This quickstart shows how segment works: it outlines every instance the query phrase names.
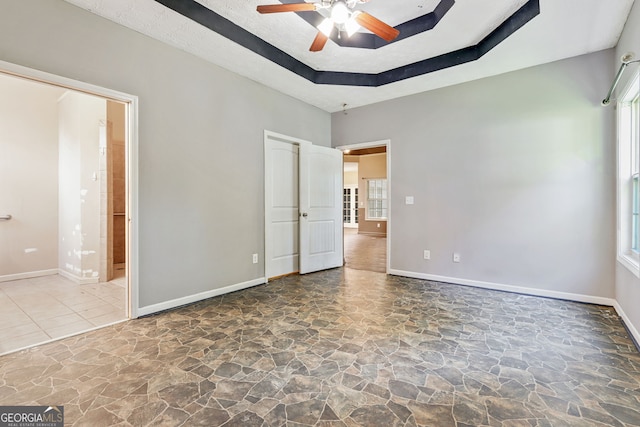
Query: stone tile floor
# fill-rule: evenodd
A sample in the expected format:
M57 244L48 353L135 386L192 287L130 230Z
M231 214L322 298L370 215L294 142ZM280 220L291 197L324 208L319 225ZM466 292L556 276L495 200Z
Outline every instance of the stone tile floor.
M0 402L4 405L64 405L66 424L88 426L202 425L211 426L611 426L640 425L640 356L612 308L443 284L349 269L338 269L309 275L288 277L258 287L215 298L161 314L126 322L0 358Z

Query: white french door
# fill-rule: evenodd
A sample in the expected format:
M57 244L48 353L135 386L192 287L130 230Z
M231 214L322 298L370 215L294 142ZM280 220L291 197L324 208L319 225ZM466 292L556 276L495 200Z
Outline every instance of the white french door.
M345 186L343 189L343 226L347 228L358 228L358 186Z
M306 273L341 266L343 262L342 231L342 153L338 150L314 145L309 142L265 131L265 277L272 278L295 272Z

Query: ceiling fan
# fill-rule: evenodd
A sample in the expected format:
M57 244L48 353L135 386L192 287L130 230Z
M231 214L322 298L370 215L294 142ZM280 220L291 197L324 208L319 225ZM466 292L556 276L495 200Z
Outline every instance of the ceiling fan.
M309 50L313 52L321 51L324 47L333 30L337 27L338 33L344 32L350 37L362 27L368 30L387 41L392 41L399 35L399 31L364 11L353 10L357 4L366 3L370 0L321 0L317 3L302 3L261 5L257 7L257 11L262 14L288 12L319 11L325 18L321 24L317 26L318 32Z

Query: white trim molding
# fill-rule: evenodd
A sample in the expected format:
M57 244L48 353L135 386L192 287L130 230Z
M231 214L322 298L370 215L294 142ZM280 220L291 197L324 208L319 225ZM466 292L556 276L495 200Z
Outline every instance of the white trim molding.
M220 288L214 289L200 293L171 300L160 303L138 308L137 316L143 316L156 313L162 311L171 309L221 295L249 288L267 283L266 278L262 277L257 279Z
M629 332L632 336L635 341L636 346L640 346L640 333L626 314L618 302L614 300L614 307L616 311L621 318L624 324ZM640 352L640 347L639 350Z
M386 273L391 275L391 253L390 249L391 239L391 229L392 196L391 147L391 139L383 139L385 140L380 140L344 145L338 146L334 148L343 151L348 150L353 150L385 146L386 148L386 162L387 172L386 176L387 182L387 199L388 203L387 210L387 218L383 221L387 221L386 244ZM383 220L373 219L370 221L378 221L382 222Z
M128 292L126 296L126 302L128 317L133 318L137 317L137 313L139 297L139 278L138 274L139 262L138 252L139 248L139 232L138 187L139 183L138 174L138 148L139 142L138 138L139 118L138 111L139 101L137 96L65 77L7 62L0 60L0 73L64 88L97 96L126 104L127 126L127 182L128 209L127 213L128 231L127 264L128 284Z
M634 177L638 172L636 166L640 160L637 148L639 144L638 137L638 118L634 116L634 105L637 101L637 97L640 92L640 71L636 71L620 94L620 97L616 105L616 198L617 213L616 218L616 225L617 231L616 238L617 258L618 262L636 276L640 278L640 254L634 249L634 229L632 215L634 201L640 194L633 194L634 188Z
M80 285L91 284L95 284L99 283L99 278L95 277L85 278L74 274L63 269L58 269L58 274L63 277L75 283Z
M58 269L52 269L36 271L20 273L5 275L0 276L0 283L5 282L24 279L33 278L52 275L58 275Z
M527 287L466 279L443 276L421 273L399 270L389 270L389 274L452 284L469 286L491 290L503 291L520 294L558 299L577 302L601 305L615 307L616 301L612 298L601 297L548 290Z

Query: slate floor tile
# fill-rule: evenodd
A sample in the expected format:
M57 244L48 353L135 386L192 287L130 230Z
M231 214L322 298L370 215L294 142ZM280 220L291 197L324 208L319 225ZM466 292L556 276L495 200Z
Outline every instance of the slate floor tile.
M248 289L0 357L0 403L8 405L65 405L66 425L144 425L269 426L445 426L640 426L640 355L613 308L486 290L348 269L336 269L303 276L290 276Z

